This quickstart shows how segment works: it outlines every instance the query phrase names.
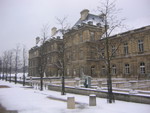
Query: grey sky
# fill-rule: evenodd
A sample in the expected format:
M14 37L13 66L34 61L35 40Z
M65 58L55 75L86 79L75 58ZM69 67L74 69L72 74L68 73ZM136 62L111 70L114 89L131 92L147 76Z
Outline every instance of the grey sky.
M68 16L68 21L72 26L80 17L80 11L84 9L89 9L91 14L92 13L98 13L94 11L98 5L98 4L100 0L0 0L0 49L0 53L5 50L11 49L16 47L16 44L20 43L21 45L24 44L26 45L28 49L34 46L35 44L35 37L40 36L41 32L41 29L43 25L48 23L50 26L50 28L54 27L59 27L56 20L56 17L61 18L65 17L63 16ZM116 2L117 8L121 8L123 9L120 15L126 18L125 24L131 28L138 28L144 26L150 25L150 0L119 0Z

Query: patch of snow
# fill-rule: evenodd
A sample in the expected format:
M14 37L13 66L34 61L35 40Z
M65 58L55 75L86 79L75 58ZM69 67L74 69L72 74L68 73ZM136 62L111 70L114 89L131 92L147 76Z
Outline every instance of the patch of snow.
M0 103L9 110L18 110L19 113L100 113L98 112L105 113L134 113L132 112L139 113L149 113L150 109L150 105L146 104L142 104L129 102L120 101L116 101L116 103L110 104L108 104L106 99L101 98L97 98L97 106L93 107L92 106L88 106L89 102L89 97L87 96L78 95L74 94L67 94L63 96L62 96L60 92L50 91L46 90L44 91L40 91L29 88L27 86L25 87L19 84L15 85L14 83L11 83L3 81L0 80L0 85L6 85L10 87L11 88L0 88ZM67 98L68 97L75 97L75 101L79 103L83 103L82 105L80 104L76 104L76 109L67 109L67 103L64 101L60 101L62 100L66 100ZM56 98L58 99L51 99L53 98L52 97ZM51 98L47 98L50 97L51 97Z

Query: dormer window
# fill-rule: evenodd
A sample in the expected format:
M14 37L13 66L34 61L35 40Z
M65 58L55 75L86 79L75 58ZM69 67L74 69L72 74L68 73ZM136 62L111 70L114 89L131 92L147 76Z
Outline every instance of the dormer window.
M93 25L93 22L91 21L88 22L89 25Z
M57 39L60 39L60 36L57 36Z

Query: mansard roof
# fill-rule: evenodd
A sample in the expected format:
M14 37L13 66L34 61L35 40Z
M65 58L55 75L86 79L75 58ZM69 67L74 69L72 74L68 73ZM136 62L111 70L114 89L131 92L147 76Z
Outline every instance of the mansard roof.
M60 29L58 30L57 30L55 34L50 37L50 39L54 39L55 38L59 39L63 39L63 37L62 30Z
M102 24L103 18L102 16L92 14L88 14L85 20L83 20L79 19L75 24L73 27L75 27L79 25L85 24L89 24L87 23L92 22L93 26L94 25Z

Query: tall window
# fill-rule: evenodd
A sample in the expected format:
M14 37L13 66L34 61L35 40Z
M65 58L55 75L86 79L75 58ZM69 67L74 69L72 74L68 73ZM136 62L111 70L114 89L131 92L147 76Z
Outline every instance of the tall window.
M76 53L74 49L73 51L73 55L72 53L73 59L74 61L76 58Z
M125 64L125 74L129 74L130 73L130 69L129 64Z
M127 55L128 53L128 43L124 43L124 54Z
M112 75L116 75L117 70L116 69L116 65L112 65Z
M105 75L106 74L106 70L105 66L102 66L102 74Z
M96 58L96 54L94 49L90 49L90 57L91 59L95 59Z
M91 41L95 41L95 37L94 32L90 32L90 39Z
M69 68L68 70L67 68L67 74L69 77L70 72Z
M91 75L92 77L95 73L95 66L91 66Z
M76 69L73 69L73 75L76 76Z
M140 64L140 72L141 74L145 74L145 64L146 63L142 62Z
M138 46L139 52L144 52L144 45L143 40L138 40Z
M84 55L83 51L81 50L80 49L80 54L79 54L81 61L83 59Z
M79 34L80 42L83 42L83 38L82 34Z
M116 54L116 47L114 46L112 46L112 56L115 56Z
M82 66L80 69L80 76L84 75L84 68Z

